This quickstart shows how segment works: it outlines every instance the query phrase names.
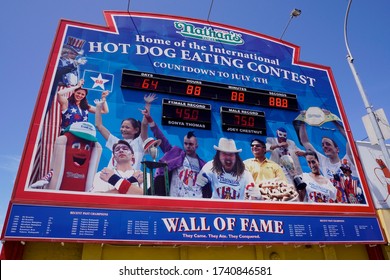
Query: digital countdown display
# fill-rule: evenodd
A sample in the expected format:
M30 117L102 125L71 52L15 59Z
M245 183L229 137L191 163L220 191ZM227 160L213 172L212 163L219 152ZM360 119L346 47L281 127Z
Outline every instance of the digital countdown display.
M297 96L292 94L261 90L249 88L202 81L182 78L151 73L141 72L123 69L122 74L121 87L130 88L140 90L161 92L162 93L209 99L217 101L223 101L267 107L290 110L298 110L298 105Z
M211 128L211 105L184 101L168 99L163 99L162 104L162 124L165 125L196 128L210 130Z
M221 106L220 110L222 122L222 127L223 131L231 132L252 134L265 135L266 133L266 129L265 112L235 108Z

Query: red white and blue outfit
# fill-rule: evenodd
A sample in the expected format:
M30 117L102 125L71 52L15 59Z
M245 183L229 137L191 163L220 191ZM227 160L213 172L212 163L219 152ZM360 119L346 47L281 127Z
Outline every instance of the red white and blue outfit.
M73 103L69 102L68 107L66 110L61 112L62 117L61 126L61 133L70 125L77 122L87 122L88 120L88 110L82 110L80 107Z

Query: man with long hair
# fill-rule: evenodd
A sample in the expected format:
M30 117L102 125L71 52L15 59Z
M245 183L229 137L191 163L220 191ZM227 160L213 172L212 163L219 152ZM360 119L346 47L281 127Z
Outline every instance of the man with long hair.
M214 149L217 151L213 159L205 164L199 174L196 182L196 186L202 189L203 198L226 199L240 200L249 199L260 199L261 195L258 186L255 186L253 178L250 172L245 169L245 166L239 154L243 149L237 149L234 139L220 138L218 146L214 145Z

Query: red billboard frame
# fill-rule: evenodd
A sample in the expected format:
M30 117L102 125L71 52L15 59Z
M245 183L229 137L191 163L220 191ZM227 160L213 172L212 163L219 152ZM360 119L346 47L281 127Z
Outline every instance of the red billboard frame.
M342 102L330 67L299 61L300 47L265 35L242 29L222 24L200 20L154 14L105 11L104 14L107 26L100 26L66 20L60 21L44 75L44 79L38 95L20 165L10 203L46 205L99 207L117 209L171 210L180 211L190 211L195 209L202 212L206 212L267 213L274 213L278 214L291 213L310 215L346 215L375 216L375 211L362 167ZM107 196L87 194L74 194L55 192L29 191L25 189L30 170L30 164L33 160L34 151L47 101L52 82L57 60L67 29L72 26L97 30L116 34L118 30L113 16L134 16L143 16L153 18L174 19L187 20L198 23L217 26L222 28L231 29L267 39L290 47L294 50L293 57L293 64L320 69L327 72L344 125L348 140L350 144L360 176L367 200L367 205L320 205L294 204L258 202L236 202L187 200L156 197L120 197L110 196L108 201Z

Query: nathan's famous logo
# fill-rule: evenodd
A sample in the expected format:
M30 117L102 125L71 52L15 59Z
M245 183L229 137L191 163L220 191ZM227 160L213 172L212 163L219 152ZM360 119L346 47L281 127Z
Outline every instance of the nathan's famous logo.
M241 34L236 33L232 31L221 30L219 29L214 29L211 27L196 27L192 24L187 23L183 22L175 22L174 25L176 29L181 30L177 32L185 37L195 38L203 40L214 41L228 44L233 45L241 45L245 43L241 37Z

